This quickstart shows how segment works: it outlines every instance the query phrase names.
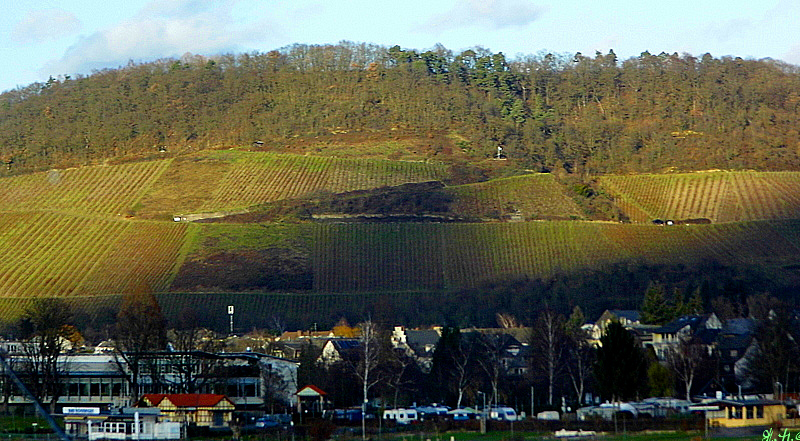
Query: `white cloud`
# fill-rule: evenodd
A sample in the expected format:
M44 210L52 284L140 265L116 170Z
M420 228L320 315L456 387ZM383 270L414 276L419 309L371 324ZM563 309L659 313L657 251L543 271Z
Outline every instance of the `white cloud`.
M793 45L790 49L788 53L783 56L783 60L791 64L800 65L800 44L796 44L798 45Z
M524 26L536 20L545 12L547 8L535 5L528 1L522 0L458 0L453 8L445 13L434 16L422 27L426 30L446 30L470 26L487 27L495 30L512 26Z
M745 38L745 35L749 35L755 30L761 28L761 25L758 21L748 17L749 18L736 18L717 23L712 23L706 28L705 33L707 38L720 43L726 43L735 42Z
M253 20L252 16L248 22L238 22L232 18L231 11L235 0L216 1L206 0L158 0L150 3L131 19L112 27L81 38L65 52L62 58L48 62L42 70L41 74L64 73L87 73L93 69L125 65L129 60L144 61L167 57L176 57L189 52L207 55L229 52L235 52L247 49L247 45L267 41L276 37L276 27L263 20Z
M14 42L22 44L34 44L56 39L77 33L81 28L81 22L75 15L67 11L60 9L50 9L28 12L24 18L15 25L11 33L11 38Z

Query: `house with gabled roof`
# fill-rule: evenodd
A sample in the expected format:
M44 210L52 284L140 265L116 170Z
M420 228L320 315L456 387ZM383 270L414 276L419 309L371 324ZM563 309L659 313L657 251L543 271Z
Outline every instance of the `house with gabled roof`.
M707 341L709 345L713 344L716 335L722 328L722 323L714 313L709 314L695 315L688 315L680 317L660 327L651 330L652 340L651 344L657 357L661 360L664 360L667 352L670 348L675 347L682 341L695 340L695 337L704 337L701 339ZM699 344L704 343L700 338L692 342ZM707 346L708 353L712 350L711 346Z
M756 343L754 339L756 328L756 323L754 319L746 318L727 319L716 340L719 362L719 379L723 388L728 392L737 392L739 385L745 390L749 389L752 385L748 378L747 371L747 355L755 350Z
M605 310L597 320L592 328L591 337L591 341L596 345L604 334L607 327L612 321L617 321L624 327L630 330L630 328L641 324L640 319L640 312L635 310Z
M413 358L419 367L424 372L429 372L432 364L432 356L441 335L440 329L420 330L413 330L407 329L401 326L395 326L392 333L391 340L394 348L404 351L406 355Z
M361 345L361 341L358 339L340 338L334 338L327 341L323 347L322 352L318 361L326 365L330 365L340 361L349 360L354 360L357 356L357 350Z
M234 403L224 395L212 394L145 394L140 401L141 406L158 408L166 421L182 422L200 427L217 428L225 428L229 426L235 407Z

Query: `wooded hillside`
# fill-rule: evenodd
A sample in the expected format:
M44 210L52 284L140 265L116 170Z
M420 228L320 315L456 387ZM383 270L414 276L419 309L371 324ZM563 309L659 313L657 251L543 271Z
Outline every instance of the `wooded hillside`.
M440 46L424 52L345 42L332 46L296 45L268 52L212 57L188 56L100 71L83 78L60 77L0 94L0 175L87 164L123 157L149 157L205 148L247 145L260 140L259 149L339 154L326 148L348 137L390 140L407 135L429 140L415 155L422 159L487 158L501 147L508 158L531 170L579 173L720 169L800 170L800 74L797 67L773 60L745 60L741 58L643 53L638 57L620 61L613 52L591 56L548 54L522 56L513 60L480 47L456 53ZM405 154L395 148L380 152L387 156Z

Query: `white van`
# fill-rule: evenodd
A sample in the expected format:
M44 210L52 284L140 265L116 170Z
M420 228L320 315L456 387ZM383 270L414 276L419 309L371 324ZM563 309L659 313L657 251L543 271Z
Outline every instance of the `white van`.
M418 412L414 409L406 409L402 408L400 409L395 409L385 410L383 416L384 421L393 421L397 424L401 424L404 425L419 421Z
M514 409L509 407L494 407L490 409L489 418L493 420L504 421L517 421L517 415Z

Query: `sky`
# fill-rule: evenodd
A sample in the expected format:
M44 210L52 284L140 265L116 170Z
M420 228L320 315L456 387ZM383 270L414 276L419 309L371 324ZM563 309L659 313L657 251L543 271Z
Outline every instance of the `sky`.
M545 52L592 55L613 50L621 61L647 51L699 55L709 53L715 57L770 58L800 65L800 1L796 0L461 0L287 0L78 0L14 0L0 15L0 92L66 75L87 75L96 70L191 54L209 56L227 53L266 52L296 43L307 44L333 44L343 41L425 50L440 44L456 53L478 45L511 58Z

